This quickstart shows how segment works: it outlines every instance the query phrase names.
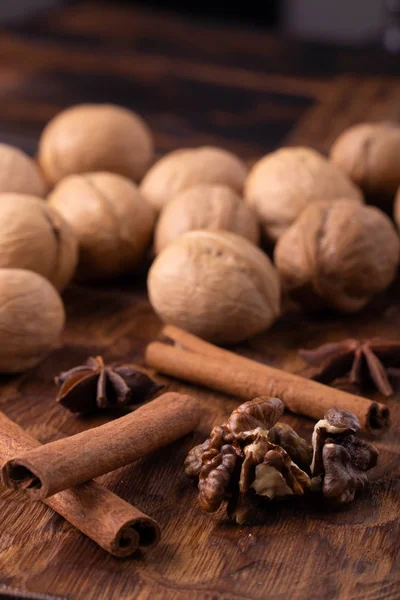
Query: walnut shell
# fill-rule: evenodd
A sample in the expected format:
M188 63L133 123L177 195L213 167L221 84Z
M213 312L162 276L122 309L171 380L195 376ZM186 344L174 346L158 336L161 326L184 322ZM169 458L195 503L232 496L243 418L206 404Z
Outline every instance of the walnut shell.
M110 171L127 177L136 181L140 180L149 166L153 156L153 141L150 129L140 116L125 108L109 104L82 104L67 109L55 116L47 125L41 135L39 146L39 162L47 180L53 185L68 175L96 171Z
M381 122L383 123L362 123L346 129L338 138L333 145L330 152L330 157L333 163L339 167L358 185L367 193L376 196L393 196L400 184L400 126L395 123Z
M0 193L12 192L13 193L30 194L41 197L45 196L46 192L46 185L38 167L34 161L21 150L12 146L5 144L0 144Z
M396 195L394 205L394 219L397 226L400 231L400 186L399 188Z
M167 244L186 232L192 230L224 230L231 231L248 239L257 245L259 241L259 228L257 220L251 209L245 205L241 198L230 187L219 185L199 184L182 191L162 209L155 231L155 249L158 254Z
M46 279L34 272L20 269L0 269L0 373L13 373L23 371L36 365L51 349L58 339L64 327L65 317L63 304L59 295L55 289Z
M14 268L30 270L38 273L47 279L60 291L66 287L74 275L78 259L78 245L76 237L69 225L58 213L43 200L34 196L12 193L0 194L0 268Z
M140 186L140 191L144 198L158 211L183 190L200 183L225 185L240 193L242 191L247 172L245 164L235 155L225 150L215 147L204 147L179 149L164 156L146 174Z
M317 203L308 207L294 224L279 239L275 249L275 262L280 274L283 288L307 308L325 305L346 312L353 312L361 309L371 300L374 295L388 286L395 277L399 262L400 242L393 225L389 218L379 209L346 200L340 200L333 203Z
M267 238L271 241L276 241L282 233L286 231L308 205L317 201L333 201L344 197L362 202L362 193L340 169L333 165L317 152L309 148L298 147L296 148L283 148L267 155L255 164L246 181L244 194L246 202L254 209L260 220Z
M280 286L277 272L268 257L259 249L246 239L229 232L194 231L185 234L167 246L158 256L151 267L148 278L148 288L151 304L163 321L183 328L208 340L224 343L241 341L260 332L272 324L280 313Z
M77 273L80 279L97 279L110 278L132 271L143 257L151 239L154 222L154 214L152 209L141 197L135 184L126 178L113 173L100 172L69 176L61 181L54 189L49 197L50 205L57 209L74 230L79 242L80 256Z

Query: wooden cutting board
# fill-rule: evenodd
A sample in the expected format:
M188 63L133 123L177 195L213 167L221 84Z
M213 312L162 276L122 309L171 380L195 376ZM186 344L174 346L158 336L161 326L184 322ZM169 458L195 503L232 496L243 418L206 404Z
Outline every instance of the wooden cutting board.
M400 84L398 78L398 59L383 56L379 50L364 51L336 50L310 44L300 45L260 33L191 23L182 19L95 3L82 3L0 33L0 141L15 143L34 153L40 128L62 107L80 101L110 101L131 106L144 115L156 133L157 148L161 152L183 145L218 144L238 152L250 161L281 144L309 144L325 153L341 129L363 119L400 119ZM309 499L273 505L252 527L229 524L223 511L205 516L196 504L196 490L183 474L182 463L190 447L204 439L213 425L222 422L239 402L234 399L170 381L171 388L197 394L205 411L199 430L167 448L101 479L109 488L161 522L162 543L147 555L122 560L111 557L44 505L30 503L26 497L0 489L0 597L86 600L153 599L372 600L400 599L399 555L400 551L400 387L395 381L396 396L389 401L393 419L392 429L376 442L380 452L379 466L371 473L372 485L358 500L341 511L333 512ZM89 418L75 417L55 404L54 375L100 353L106 361L141 362L146 344L157 337L160 325L146 298L144 270L123 281L97 286L71 286L64 295L68 322L60 347L35 369L18 377L1 377L0 409L44 443L107 422L112 414ZM315 316L289 312L268 332L235 349L243 354L282 368L298 372L303 366L295 351L346 337L390 336L398 339L400 332L400 282L396 283L361 314L349 317ZM283 419L310 439L313 422L288 414Z

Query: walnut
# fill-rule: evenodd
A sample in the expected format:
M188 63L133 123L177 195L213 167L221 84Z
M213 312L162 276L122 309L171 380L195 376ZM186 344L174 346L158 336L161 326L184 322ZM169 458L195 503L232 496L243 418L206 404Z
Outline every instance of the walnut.
M278 398L260 397L243 404L233 411L228 421L226 426L236 439L246 439L254 430L259 431L259 430L267 432L278 420L282 415L284 411L284 403Z
M317 152L309 148L297 147L299 148L283 148L267 155L257 162L251 171L246 181L244 194L246 202L254 209L262 225L267 238L274 242L287 230L307 206L318 201L333 201L345 197L362 203L362 193L341 170L327 160Z
M251 486L255 490L258 495L267 497L271 500L276 497L280 497L288 495L303 495L305 490L310 487L310 477L304 472L293 462L288 454L280 446L275 446L265 454L264 460L255 467L255 478Z
M195 148L187 148L176 150L164 156L147 172L140 186L140 191L143 196L158 212L181 191L198 184L219 184L227 186L239 193L242 191L245 179L247 175L247 169L243 162L235 155L225 150L216 147L207 146Z
M148 289L150 301L154 309L163 321L185 329L203 338L214 342L229 343L241 341L258 333L270 326L280 314L280 286L277 272L266 255L247 240L235 234L228 232L194 231L185 234L167 246L158 256L151 267L148 278Z
M29 194L40 197L44 196L46 192L46 185L35 161L19 149L6 144L0 144L0 193L4 193Z
M192 187L185 189L176 195L162 210L155 231L155 249L157 254L170 242L174 240L187 231L196 230L222 230L231 231L248 239L256 245L259 241L259 226L255 215L234 190L224 185L199 184Z
M369 195L376 197L381 196L393 196L400 184L400 127L397 123L383 122L377 123L361 123L347 129L340 135L331 148L330 157L333 163L339 167L357 184Z
M150 242L155 218L152 208L143 201L134 183L126 178L112 173L100 172L66 177L55 187L49 197L49 202L64 218L70 225L79 240L80 256L77 274L80 279L105 279L131 272L142 258Z
M19 268L33 271L38 273L47 279L60 291L65 288L74 275L78 259L78 246L76 237L71 228L58 212L41 199L34 196L23 194L5 193L0 195L0 268Z
M237 460L237 456L233 448L229 445L224 445L219 453L217 453L213 456L211 455L202 468L199 475L199 503L202 509L207 512L215 512L220 506L223 500L231 479Z
M311 485L308 475L299 468L284 449L269 440L269 432L283 412L283 403L277 398L260 397L245 403L233 412L225 425L214 427L208 440L192 449L185 462L186 474L191 477L199 478L199 504L206 512L215 512L225 499L228 503L227 507L228 515L240 523L252 518L256 508L256 496L266 496L270 498L286 495L300 495Z
M334 443L326 443L323 449L323 454L324 474L322 486L322 492L325 497L336 504L346 504L353 501L356 494L364 488L368 481L366 472L357 468L352 462L350 454L342 445Z
M36 365L51 349L57 341L64 326L65 316L63 304L59 295L51 283L38 274L31 271L10 268L0 270L0 373L14 373L23 371Z
M99 171L107 171L119 174L136 181L140 180L149 166L153 156L153 142L150 130L140 116L125 108L109 104L82 104L67 109L58 114L47 124L40 138L38 160L47 180L53 185L68 175Z
M400 244L398 236L389 218L376 208L359 204L346 200L339 200L334 203L320 202L308 207L297 220L280 238L275 248L275 263L280 273L283 289L307 308L327 306L345 312L353 312L361 309L371 300L373 296L387 287L395 277L399 261Z
M202 459L203 454L211 449L221 450L222 446L224 443L224 428L216 425L210 433L210 437L203 443L192 448L185 461L185 473L190 477L198 477L203 464Z
M344 410L330 409L322 420L315 425L313 435L313 459L311 467L312 475L312 491L322 491L323 495L331 502L339 505L348 503L353 501L357 492L362 490L368 481L366 472L376 465L378 456L376 448L370 444L357 438L356 434L360 429L360 424L355 415Z
M332 438L338 435L344 436L356 433L361 430L361 426L359 420L354 414L344 410L335 408L330 408L324 416L324 419L319 420L314 427L312 438L312 442L313 456L311 464L311 472L313 476L317 476L323 471L322 454L323 446L328 438Z
M270 442L283 448L289 455L295 464L297 464L304 472L309 472L312 459L312 446L310 445L294 431L290 425L283 423L276 423L270 430L268 434L268 438Z

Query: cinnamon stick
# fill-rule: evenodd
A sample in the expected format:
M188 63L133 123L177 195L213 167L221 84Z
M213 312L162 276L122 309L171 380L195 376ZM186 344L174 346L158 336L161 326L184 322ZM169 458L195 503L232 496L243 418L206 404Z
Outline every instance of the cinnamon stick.
M370 433L376 434L381 433L389 427L389 410L387 406L304 378L254 361L213 345L175 327L167 326L162 332L191 351L158 342L151 343L146 350L146 363L162 373L192 383L206 387L247 400L262 395L277 396L284 402L288 410L318 420L322 418L328 409L334 406L354 413L358 417L363 428Z
M138 549L147 549L157 544L160 538L160 529L158 523L98 483L91 481L72 489L61 492L44 501L47 505L108 552L118 557L126 557L131 555ZM0 467L17 453L25 452L41 446L39 442L0 411Z
M186 395L169 392L142 406L134 412L99 427L87 430L76 435L55 441L27 452L19 453L2 468L2 476L4 484L13 489L25 489L32 499L39 500L92 479L126 465L176 440L191 431L199 423L200 411L197 401Z

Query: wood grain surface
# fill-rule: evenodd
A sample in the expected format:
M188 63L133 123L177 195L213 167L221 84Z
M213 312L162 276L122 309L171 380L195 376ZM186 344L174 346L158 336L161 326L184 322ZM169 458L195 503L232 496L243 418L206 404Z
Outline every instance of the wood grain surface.
M308 144L325 153L336 136L345 126L367 119L400 119L399 58L384 55L379 49L354 50L291 42L259 32L200 24L160 14L85 2L42 16L26 24L0 31L0 141L16 144L35 154L39 134L46 121L66 105L84 101L112 101L140 111L154 130L159 154L181 145L218 144L235 151L250 161L282 144ZM396 396L389 401L393 418L393 428L375 443L380 451L379 466L371 473L371 487L351 506L333 513L314 500L287 501L270 507L253 526L234 526L228 522L223 511L205 516L197 505L195 487L186 480L181 464L192 445L203 440L213 425L224 420L238 402L234 399L170 381L170 388L197 394L205 410L199 431L135 464L101 478L109 488L159 521L164 535L161 544L148 554L124 561L111 557L45 506L0 488L0 597L64 600L154 599L393 600L400 598L400 384L394 381ZM70 286L64 296L69 321L60 346L39 367L18 377L1 377L0 409L45 443L113 419L111 412L90 418L74 417L55 403L53 376L100 352L107 361L142 361L144 346L158 336L160 325L145 296L146 264L136 275L104 286ZM358 316L340 317L289 312L271 330L238 347L237 351L272 365L298 372L304 367L296 353L298 347L312 347L344 337L400 336L400 281ZM310 438L313 422L286 414L284 420Z

